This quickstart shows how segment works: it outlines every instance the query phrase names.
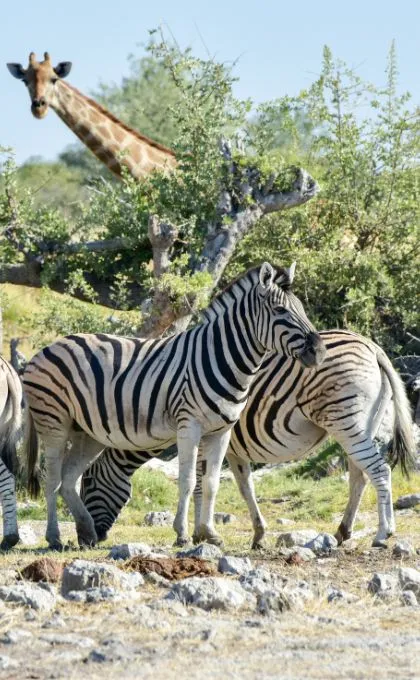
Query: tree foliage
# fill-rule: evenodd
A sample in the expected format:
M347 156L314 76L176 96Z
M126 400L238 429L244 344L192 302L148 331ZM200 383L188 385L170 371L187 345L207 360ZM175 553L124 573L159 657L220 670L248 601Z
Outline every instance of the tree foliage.
M253 109L250 101L238 101L233 94L234 77L225 65L195 57L190 50L181 51L158 32L153 35L145 57L130 59L130 73L120 86L101 83L96 94L103 104L133 127L174 149L179 165L171 175L153 173L138 183L127 176L123 184L101 177L86 190L86 176L96 172L84 152L67 151L62 157L68 167L59 183L70 186L72 177L84 187L77 209L73 193L71 211L65 201L66 191L39 194L44 176L39 172L31 190L28 185L37 165L18 170L7 153L1 172L0 223L6 231L0 246L1 261L15 264L30 256L42 269L43 281L95 301L105 286L108 305L138 308L152 284L152 250L148 235L149 215L155 214L177 228L169 267L160 282L175 309L185 310L185 301L196 300L203 306L211 289L208 278L194 268L212 231L229 230L238 212L257 207L259 194L287 191L296 179L296 166L305 166L322 186L318 197L299 209L267 215L242 239L224 275L225 281L254 262L264 259L283 262L298 261L297 290L306 300L310 314L320 327L349 327L371 336L391 350L414 349L410 337L418 335L419 263L419 114L408 94L398 95L395 48L390 47L384 87L367 84L325 47L320 75L308 89L293 97L286 96ZM105 241L111 248L100 251L91 247L64 249L65 244L88 243ZM229 157L220 152L220 139L229 137L232 151Z

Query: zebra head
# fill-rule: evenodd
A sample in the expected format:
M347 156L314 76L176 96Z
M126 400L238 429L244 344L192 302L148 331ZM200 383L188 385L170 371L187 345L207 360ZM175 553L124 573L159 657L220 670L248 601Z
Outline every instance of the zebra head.
M308 319L301 302L291 290L295 271L296 263L292 264L290 268L280 267L274 267L266 262L261 265L259 272L259 282L257 288L260 304L257 333L259 341L266 349L277 351L297 359L305 366L309 367L321 364L325 356L326 349L321 337Z

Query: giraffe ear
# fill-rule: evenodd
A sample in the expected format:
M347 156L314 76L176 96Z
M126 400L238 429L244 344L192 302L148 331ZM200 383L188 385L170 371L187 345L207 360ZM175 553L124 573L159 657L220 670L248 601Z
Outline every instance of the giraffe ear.
M7 63L7 67L12 76L16 78L21 80L25 78L25 74L26 74L25 70L20 63Z
M270 263L264 262L261 266L259 274L259 282L261 287L266 290L270 288L273 283L274 279L274 270Z
M70 73L72 65L72 62L60 62L54 69L54 70L56 74L59 78L64 78Z

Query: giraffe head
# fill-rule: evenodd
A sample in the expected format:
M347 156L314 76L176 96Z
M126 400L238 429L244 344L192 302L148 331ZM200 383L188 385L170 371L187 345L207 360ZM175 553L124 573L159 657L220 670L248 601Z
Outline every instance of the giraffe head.
M61 78L65 78L71 70L71 62L61 62L55 67L52 66L48 52L44 52L44 61L38 62L34 53L32 51L29 56L29 63L27 69L24 69L20 63L8 63L7 66L10 72L14 77L23 81L28 89L31 101L31 110L34 117L41 119L47 114L49 105L54 100L54 87L56 82Z

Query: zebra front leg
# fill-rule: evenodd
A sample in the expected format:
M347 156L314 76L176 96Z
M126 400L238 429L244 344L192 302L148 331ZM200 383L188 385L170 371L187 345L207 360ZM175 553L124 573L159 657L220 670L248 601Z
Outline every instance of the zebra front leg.
M17 520L16 493L15 492L15 477L7 468L4 463L0 459L0 492L3 514L3 538L0 546L0 550L8 550L18 543L19 539Z
M350 457L348 458L349 478L349 499L341 522L334 536L340 544L351 537L355 520L364 491L368 482L368 478L362 470L356 466Z
M267 525L258 505L255 494L255 490L253 482L251 466L249 462L243 460L232 454L228 453L227 459L234 475L240 492L248 507L251 516L254 532L252 544L252 549L259 549L263 547L262 545Z
M199 533L200 521L202 498L202 479L206 469L206 461L202 460L202 452L200 448L199 450L196 468L196 483L194 491L194 524L193 543L196 544L200 543Z
M205 436L202 440L203 459L205 460L205 473L202 478L202 498L199 527L196 536L196 540L203 540L216 545L223 545L222 539L216 531L214 527L214 513L216 496L219 487L221 467L230 441L231 429L221 433L213 433Z
M192 421L187 424L179 428L177 434L177 440L179 471L179 477L178 481L179 493L178 505L176 515L173 523L173 527L177 535L175 546L184 546L189 542L188 529L188 512L190 499L196 484L196 465L201 434L201 427L199 423Z

